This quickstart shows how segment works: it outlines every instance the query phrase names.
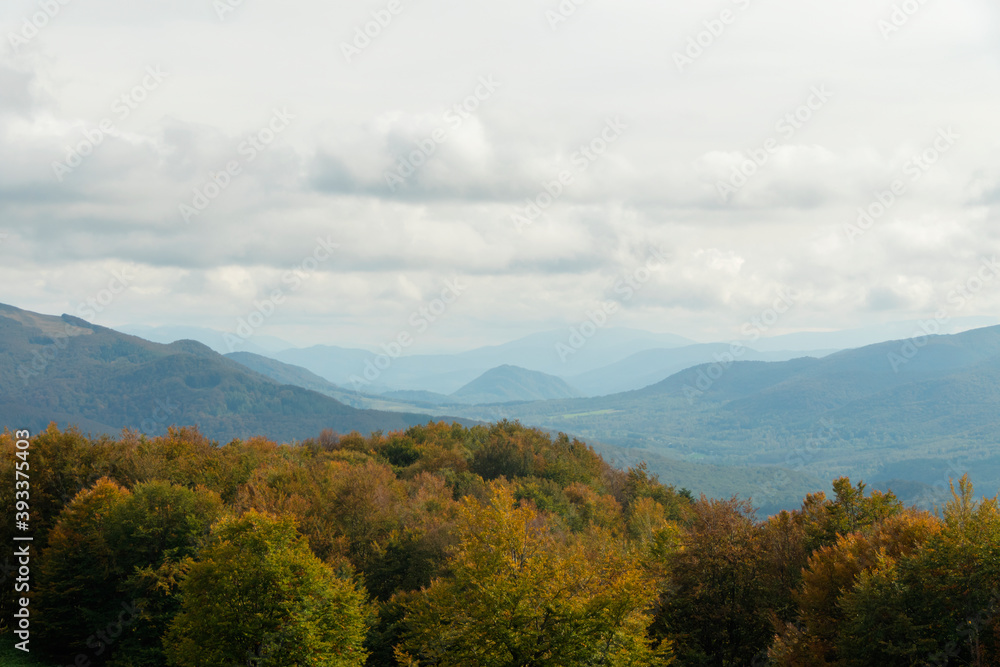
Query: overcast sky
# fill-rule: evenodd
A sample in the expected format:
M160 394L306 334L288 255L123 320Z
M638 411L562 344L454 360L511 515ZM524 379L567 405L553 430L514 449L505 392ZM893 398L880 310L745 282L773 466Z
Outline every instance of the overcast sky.
M794 303L766 333L849 328L898 320L1000 313L1000 277L980 266L1000 250L1000 10L995 0L737 0L567 0L318 2L310 0L5 0L0 6L0 236L2 301L38 312L83 314L102 325L196 325L231 331L255 312L254 332L301 343L372 346L411 331L415 350L463 349L581 323L597 308L612 309L608 324L681 334L699 340L740 339L746 324L788 293ZM441 312L447 280L461 292L423 332L415 328L414 312Z

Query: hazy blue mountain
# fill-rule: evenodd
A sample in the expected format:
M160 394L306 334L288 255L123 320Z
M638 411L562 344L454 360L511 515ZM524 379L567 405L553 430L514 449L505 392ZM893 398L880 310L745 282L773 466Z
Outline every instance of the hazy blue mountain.
M489 370L506 364L558 376L588 371L619 361L640 350L688 345L692 341L670 334L659 334L630 329L609 327L600 330L577 349L570 345L571 329L542 332L501 345L485 347L454 354L418 355L379 359L377 353L333 346L321 346L287 350L271 355L278 360L306 368L332 382L351 389L373 394L396 390L419 390L449 395ZM564 344L573 353L558 354L557 344Z
M351 405L359 398L357 394L348 391L303 368L281 362L271 358L248 352L236 352L223 355L234 361L281 384L294 385L332 397L346 404ZM355 405L354 407L364 407Z
M659 348L671 348L689 345L695 342L670 333L656 333L628 328L611 326L597 330L590 338L574 337L574 331L578 331L580 327L552 330L530 335L502 345L481 348L462 354L467 360L476 359L492 368L502 365L512 365L561 377L586 372L621 360L640 350ZM566 352L566 347L573 352Z
M542 373L510 365L503 365L488 371L453 393L451 397L459 402L477 404L556 399L579 397L579 393L560 378Z
M720 484L771 509L792 502L841 473L898 489L903 496L926 504L939 501L949 480L969 471L978 488L990 494L1000 486L1000 453L993 451L1000 438L1000 326L911 341L897 340L829 354L777 362L746 360L695 365L639 389L590 398L570 398L576 389L559 377L515 364L495 364L473 374L478 365L503 357L545 357L545 346L563 334L555 332L459 354L401 358L375 373L375 383L435 381L444 390L402 389L383 395L358 392L289 362L244 352L224 357L190 339L165 345L126 335L69 316L51 317L0 305L0 378L6 390L0 397L2 425L37 430L52 421L94 432L115 432L126 426L157 434L171 424L197 424L207 435L221 440L260 434L284 440L309 437L323 430L392 430L428 420L426 413L491 421L507 418L580 437L629 463L644 459L666 480L714 494ZM705 355L721 359L728 345L684 345L665 349L654 334L610 329L601 331L579 351L596 350L585 364L614 359L571 377L612 389L615 382L641 383ZM361 372L374 355L361 350L324 347L277 352L273 355L325 360L328 372ZM654 346L627 355L623 346L629 339ZM794 354L779 350L757 351L764 358ZM786 339L803 344L833 339ZM525 400L538 396L554 396L549 400Z
M246 352L236 352L224 356L281 384L293 385L314 391L331 397L349 406L361 409L380 410L387 410L399 412L419 412L424 408L419 400L361 393L340 387L305 369L264 356ZM449 399L442 402L431 402L430 406L455 402Z
M356 390L358 388L350 385L350 379L353 374L364 379L365 363L373 359L375 355L365 350L328 345L319 345L305 348L295 348L268 355L280 361L307 369L313 373L335 384ZM366 391L370 390L377 393L390 388L377 378L366 386Z
M734 346L728 343L713 343L688 346L670 349L654 349L638 352L616 363L578 375L566 378L568 383L587 396L599 396L639 389L657 383L678 372L691 367L733 357ZM806 356L824 357L838 350L786 351L760 352L747 347L735 347L739 361L783 361Z
M336 385L303 368L244 351L225 357L192 340L161 345L69 317L51 317L0 305L0 379L8 389L0 398L0 425L38 430L51 421L97 433L133 428L155 435L170 425L196 425L215 440L262 435L285 441L313 436L328 427L341 432L401 429L428 420L427 413L488 420L509 418L582 437L622 466L644 461L667 482L716 496L748 495L766 512L794 506L806 492L825 489L837 473L866 478L923 502L938 501L948 480L969 469L980 488L993 489L1000 478L1000 456L989 447L999 436L1000 327L930 339L925 347L908 349L900 342L777 363L753 361L694 367L643 389L600 397L523 402L526 396L567 396L575 391L559 378L510 365L493 368L451 396L422 392L396 392L387 396L364 395ZM335 398L367 407L384 407L394 412L356 409ZM493 401L491 405L459 406L459 401ZM890 363L891 354L908 361Z
M927 333L921 326L919 320L895 322L855 329L825 332L800 332L759 339L745 344L759 351L835 349L840 350L867 346L887 341L907 339ZM955 317L941 327L940 334L953 334L977 328L982 328L1000 324L1000 318L992 317Z
M165 345L130 336L66 315L57 318L0 305L0 382L5 389L0 398L0 426L38 431L54 420L62 426L72 424L92 433L117 432L126 427L152 434L164 432L169 425L196 425L210 438L222 440L260 435L286 440L314 436L327 427L340 432L399 429L429 420L426 415L356 409L313 391L278 383L212 351L196 341L181 341Z
M409 409L422 405L436 406L475 403L493 403L513 401L526 401L576 397L581 395L559 378L511 366L502 366L488 371L472 382L450 395L417 390L401 390L389 392L377 396L360 393L342 388L312 373L306 369L263 356L244 352L236 352L225 356L280 383L294 385L322 393L354 407L382 409L394 404L395 409Z

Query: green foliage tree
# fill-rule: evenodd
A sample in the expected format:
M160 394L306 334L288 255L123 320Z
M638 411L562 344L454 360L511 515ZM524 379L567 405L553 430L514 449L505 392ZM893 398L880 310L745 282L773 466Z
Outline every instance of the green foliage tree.
M41 561L39 612L41 616L40 638L55 656L83 655L114 665L163 665L163 656L158 645L161 634L178 607L169 587L162 586L183 559L194 554L199 543L222 510L222 503L217 494L202 488L194 490L160 481L139 484L131 492L104 478L88 490L82 491L61 513ZM122 618L128 619L127 627L120 627Z
M771 650L771 656L780 666L841 664L857 652L842 649L846 621L851 617L844 607L844 596L863 578L876 569L889 567L899 559L915 551L942 528L939 522L926 512L908 510L891 516L862 530L841 535L834 545L822 547L811 554L803 573L801 585L795 593L799 611L796 622L786 624Z
M944 525L918 549L898 559L881 558L877 566L862 574L854 587L845 594L842 604L846 618L838 645L845 665L880 664L890 667L913 664L1000 665L1000 509L996 498L975 502L972 487L965 476L944 512Z
M37 639L50 657L68 660L80 653L90 653L86 640L110 624L121 610L114 586L118 573L115 551L109 538L109 517L130 495L129 491L108 479L101 479L91 488L80 492L65 508L49 535L49 543L40 560L37 599L35 605L38 614Z
M903 505L891 491L884 493L876 490L865 496L866 485L862 482L853 487L848 477L841 477L833 482L835 497L833 501L827 501L822 493L807 497L802 513L808 515L811 520L806 522L807 548L811 551L821 547L835 544L839 537L867 528L886 518L903 512Z
M159 666L165 663L159 640L180 607L176 594L178 581L183 572L185 562L196 554L212 524L223 512L223 504L218 494L203 487L194 490L162 481L136 484L131 495L112 509L107 520L107 542L113 553L118 576L115 586L123 602L136 609L137 616L120 638L114 638L115 643L106 647L111 657L109 664L119 667Z
M746 664L751 658L767 648L773 635L766 574L767 560L762 530L755 520L752 506L748 502L735 500L720 501L703 499L693 505L693 522L681 540L681 548L670 561L671 581L655 626L658 636L674 638L680 664L728 667Z
M369 613L364 592L350 576L340 576L310 552L306 540L297 533L292 517L279 518L251 510L239 518L223 518L212 530L212 540L189 569L180 586L182 605L163 640L169 664L181 667L229 667L233 665L349 667L363 665L367 654L362 647Z

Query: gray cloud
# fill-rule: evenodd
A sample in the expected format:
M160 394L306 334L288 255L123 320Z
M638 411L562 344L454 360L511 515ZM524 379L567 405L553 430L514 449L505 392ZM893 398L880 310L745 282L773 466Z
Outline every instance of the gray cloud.
M886 40L878 30L892 3L754 3L682 73L673 61L715 9L682 1L589 3L552 31L542 5L524 0L486 6L442 0L412 3L349 64L340 50L379 5L245 3L222 20L202 1L145 3L141 11L118 0L71 4L23 48L0 55L0 221L7 301L37 310L70 312L120 266L135 266L137 276L127 292L101 315L101 323L230 325L310 254L318 238L334 240L341 248L296 291L263 332L308 343L363 344L392 332L449 277L468 279L469 291L422 344L492 342L542 327L576 322L593 304L616 296L608 285L640 264L651 246L669 249L671 259L622 310L617 323L707 339L732 337L785 286L804 295L779 326L789 329L837 328L928 315L974 270L980 257L999 251L996 107L998 9L985 0L928 5ZM895 179L905 179L907 191L859 237L847 230ZM152 65L170 75L123 119L112 110ZM60 182L53 169L108 117L115 128ZM778 140L766 161L724 202L718 187L770 139ZM914 180L907 167L950 125L961 138ZM188 222L181 213L234 160L241 170ZM277 108L295 118L250 160L241 146L264 131ZM833 95L788 137L780 124L801 108L817 85ZM580 160L581 151L617 116L628 125L595 159ZM17 31L36 5L20 0L0 7L1 32ZM961 316L996 312L1000 290L984 290ZM385 177L424 146L421 164L392 189ZM499 82L495 90L456 112L480 87L483 76ZM540 208L528 226L514 223L532 202ZM561 172L570 176L553 197Z

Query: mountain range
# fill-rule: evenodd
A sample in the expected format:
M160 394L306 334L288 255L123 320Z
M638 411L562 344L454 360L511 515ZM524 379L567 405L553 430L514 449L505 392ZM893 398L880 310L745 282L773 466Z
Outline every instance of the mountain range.
M758 360L771 355L743 348L738 361L719 345L701 346L718 361L691 366L685 360L690 346L642 351L610 365L640 381L654 379L643 388L588 397L509 401L509 394L489 404L465 405L455 397L420 391L395 391L382 396L435 414L444 410L472 419L490 421L505 418L575 435L599 447L610 458L649 461L652 468L672 479L680 461L722 467L724 471L783 468L775 483L758 484L750 491L762 500L782 496L790 484L817 483L841 475L862 478L877 486L906 489L908 497L925 505L943 500L948 482L968 472L977 485L991 494L1000 488L1000 456L993 452L1000 436L1000 327L987 327L954 334L882 342L860 348L778 361ZM790 470L798 475L793 482L783 476ZM612 390L617 386L605 380L605 389ZM499 374L489 372L477 383Z
M637 350L690 346L693 341L670 334L659 334L623 328L608 328L587 341L581 353L561 356L556 350L557 344L566 342L570 334L563 331L542 332L501 345L490 346L453 354L430 354L392 357L383 353L324 345L300 349L290 349L266 355L284 362L306 368L336 384L369 393L382 393L388 391L426 391L447 395L457 391L489 370L505 365L514 366L559 377L594 370L622 360Z
M318 435L324 428L343 433L399 430L435 419L471 424L476 421L456 416L455 410L475 408L450 397L451 405L414 404L342 388L305 369L249 352L232 353L228 358L193 340L182 340L163 345L65 315L57 317L0 305L0 424L4 428L40 431L53 421L63 428L74 426L89 434L114 434L127 427L151 436L164 433L171 426L197 426L204 435L221 442L258 435L289 443ZM666 483L715 496L752 490L759 480L774 475L774 468L726 468L694 462L673 461L654 453L632 452L595 441L588 443L621 465L634 465L643 460ZM566 396L566 385L557 378L511 366L494 369L468 383L466 398L507 398L512 390ZM796 503L803 493L825 486L825 481L789 470L788 492L765 507L769 510Z
M171 425L195 425L217 441L261 435L283 441L302 440L329 428L339 432L401 429L433 418L469 422L509 419L582 438L611 460L628 466L643 461L666 482L713 495L748 495L769 511L799 501L804 493L826 488L832 478L843 474L887 488L905 489L908 499L926 505L940 500L949 480L968 472L978 488L992 495L1000 486L1000 410L1000 327L885 342L831 353L829 348L799 355L772 341L757 350L695 344L675 336L611 329L601 343L594 337L572 372L548 373L537 369L562 370L547 352L558 336L553 332L467 353L394 358L384 373L392 378L437 378L432 383L378 393L372 385L358 391L328 378L372 359L372 352L333 347L235 352L224 356L193 340L156 343L64 315L58 318L0 305L0 418L5 427L39 430L52 421L94 433L112 433L126 427L157 435ZM303 368L289 360L322 361Z

